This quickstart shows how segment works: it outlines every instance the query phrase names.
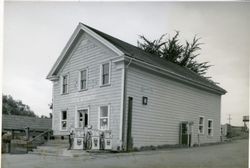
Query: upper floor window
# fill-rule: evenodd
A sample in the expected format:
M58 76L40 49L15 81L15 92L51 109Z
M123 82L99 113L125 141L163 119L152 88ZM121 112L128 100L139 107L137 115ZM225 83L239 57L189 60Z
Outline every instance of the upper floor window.
M213 134L213 120L209 119L208 122L208 135L212 136Z
M86 90L87 88L87 75L88 77L87 73L88 75L88 70L86 69L82 70L81 70L79 74L79 90Z
M199 132L200 134L204 134L204 117L200 116L199 119Z
M61 114L61 130L66 130L67 128L67 111L62 111Z
M106 85L110 84L110 65L112 64L108 63L104 63L103 65L102 63L101 70L101 85Z
M62 75L62 94L68 93L68 75L64 75L63 77Z
M109 122L110 122L109 120L110 116L109 118L110 112L110 106L100 106L99 109L99 129L102 130L108 130L109 128Z

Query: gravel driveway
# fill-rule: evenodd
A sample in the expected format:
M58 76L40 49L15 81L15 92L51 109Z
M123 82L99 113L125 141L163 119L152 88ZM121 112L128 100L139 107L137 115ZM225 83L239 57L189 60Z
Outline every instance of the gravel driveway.
M75 158L64 157L48 156L43 156L31 154L19 155L14 155L6 154L2 155L2 167L5 168L81 168L79 167L86 168L90 167L97 168L103 167L104 168L123 168L127 167L154 168L248 168L248 140L236 140L232 142L225 144L216 145L201 147L190 148L180 149L168 149L156 151L150 151L129 153L107 154L103 154L93 155Z

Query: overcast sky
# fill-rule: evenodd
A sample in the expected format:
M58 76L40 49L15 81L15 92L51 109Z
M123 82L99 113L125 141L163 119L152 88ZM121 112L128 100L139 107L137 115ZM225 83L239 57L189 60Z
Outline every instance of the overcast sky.
M195 34L202 38L201 42L205 43L202 47L200 61L209 61L214 66L209 69L208 75L213 77L213 80L220 83L220 86L228 91L227 95L222 96L222 114L221 119L222 123L228 122L228 114L232 115L232 124L237 125L243 125L242 120L242 116L248 114L249 76L250 34L250 5L245 3L227 2L162 2L127 2L123 3L107 2L97 2L93 3L81 2L10 2L5 3L4 22L3 93L12 95L16 99L20 99L39 115L48 115L50 111L48 105L52 100L52 83L45 79L46 76L79 22L86 24L132 44L136 45L138 35L142 34L151 39L155 39L166 32L173 36L175 30L180 30L182 39L191 40Z

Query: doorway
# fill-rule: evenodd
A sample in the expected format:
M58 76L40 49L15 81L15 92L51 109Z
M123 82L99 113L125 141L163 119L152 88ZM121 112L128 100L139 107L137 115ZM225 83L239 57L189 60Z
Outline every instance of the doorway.
M191 129L192 131L191 123L187 122L181 122L180 125L180 145L191 146L192 138L192 133Z
M80 109L82 110L78 110L78 115L77 113L78 117L78 128L83 128L88 126L89 124L89 118L88 109Z

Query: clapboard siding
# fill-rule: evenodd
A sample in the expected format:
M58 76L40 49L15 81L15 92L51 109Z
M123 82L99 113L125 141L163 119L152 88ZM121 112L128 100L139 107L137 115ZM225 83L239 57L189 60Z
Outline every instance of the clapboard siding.
M109 103L111 107L110 118L110 128L112 131L113 139L113 143L115 147L118 142L119 137L121 96L121 69L117 69L115 64L111 60L118 56L109 49L86 33L84 33L80 38L65 64L59 72L59 75L64 74L69 74L69 94L61 95L60 92L61 87L60 80L53 83L53 89L53 109L53 130L56 135L64 135L68 134L68 131L60 131L60 114L62 110L67 109L68 121L68 130L71 127L75 127L76 110L82 108L89 108L89 120L94 129L97 129L98 125L98 110L99 106L104 105L109 105ZM101 87L99 86L100 70L100 65L107 61L111 61L111 85L109 86ZM84 68L88 68L88 85L86 91L78 91L78 86L79 70Z
M127 70L127 89L126 87L127 97L133 97L132 128L132 135L134 147L169 144L179 144L179 125L181 121L194 121L193 130L192 143L198 143L198 126L199 116L205 116L205 134L200 136L200 143L216 142L220 140L220 95L215 94L193 87L160 75L135 66L131 64ZM212 137L207 134L207 125L208 119L212 119L214 132ZM144 96L148 97L148 105L142 105L142 97Z

